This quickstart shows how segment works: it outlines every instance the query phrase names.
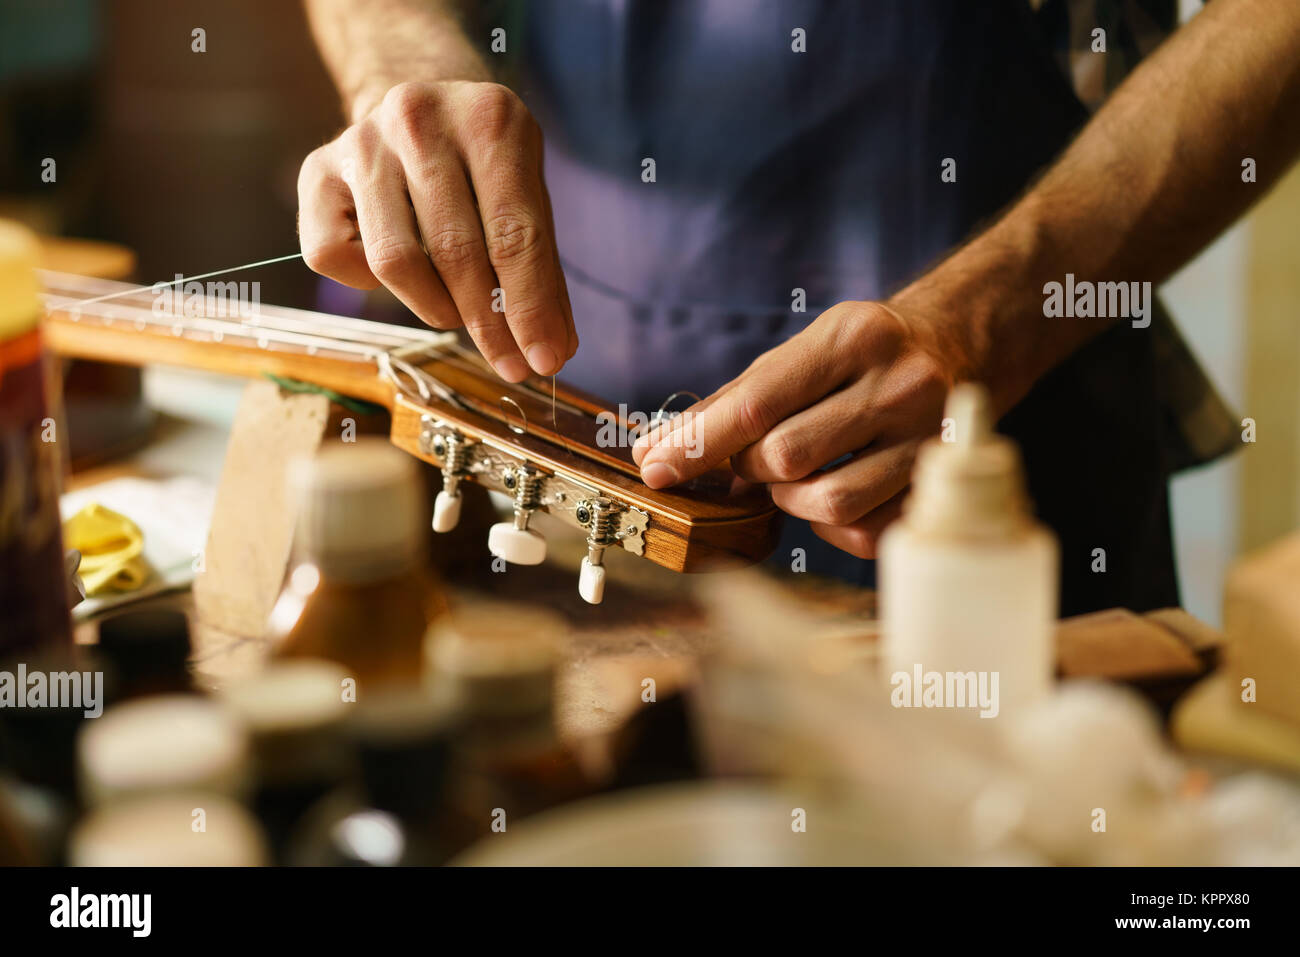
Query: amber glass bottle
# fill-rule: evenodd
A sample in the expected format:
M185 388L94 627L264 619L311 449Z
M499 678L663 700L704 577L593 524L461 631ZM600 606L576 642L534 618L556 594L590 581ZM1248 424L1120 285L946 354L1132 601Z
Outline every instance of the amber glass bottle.
M269 633L279 656L328 659L341 665L355 678L359 690L397 684L417 684L421 676L423 638L430 624L445 610L444 597L423 557L426 528L422 495L414 461L381 439L362 439L353 443L330 443L314 457L294 464L290 481L301 507L297 529L294 566L271 616Z
M14 223L0 220L0 617L0 662L45 649L72 645L58 501L61 467L39 326L42 311L36 274L37 244L33 234Z

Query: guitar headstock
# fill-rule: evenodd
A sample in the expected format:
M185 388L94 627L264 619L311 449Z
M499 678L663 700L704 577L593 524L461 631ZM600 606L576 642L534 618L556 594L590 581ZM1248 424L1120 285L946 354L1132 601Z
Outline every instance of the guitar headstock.
M408 384L399 390L392 407L392 440L401 448L442 470L444 487L435 504L434 529L443 533L454 527L459 513L458 483L470 480L513 500L514 520L493 526L488 542L492 553L511 563L537 564L546 556L545 540L529 523L534 512L545 512L585 533L589 550L580 574L579 591L588 602L599 602L603 593L605 552L614 547L677 571L698 572L752 564L766 558L775 546L781 518L765 488L740 482L728 469L716 469L678 487L655 491L642 484L630 451L631 431L595 398L546 380L531 380L517 387L502 383L486 366L464 356L423 361L417 368L454 391L455 403L434 394L422 395Z

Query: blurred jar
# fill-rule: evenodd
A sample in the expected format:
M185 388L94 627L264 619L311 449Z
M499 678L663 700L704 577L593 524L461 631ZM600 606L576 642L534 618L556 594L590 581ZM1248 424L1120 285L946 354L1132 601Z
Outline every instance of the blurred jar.
M269 663L260 673L222 691L220 698L243 723L251 736L254 778L251 806L265 829L274 859L284 864L290 836L308 809L345 779L354 765L352 753L343 736L343 725L351 706L344 700L347 672L332 662L300 659Z
M458 803L473 815L483 834L501 830L509 821L591 794L594 788L573 752L558 737L555 718L555 675L567 628L563 619L544 609L521 605L496 604L463 608L445 618L431 631L428 649L432 688L454 717Z
M79 732L104 705L102 673L97 678L96 663L83 647L74 646L0 663L0 670L11 676L16 697L0 708L0 800L8 805L12 823L39 865L64 864L68 830L80 807L77 785L77 740ZM57 707L48 691L53 680L70 690L79 685L81 701ZM39 699L33 699L36 689L33 678L40 674L47 690ZM64 684L57 676L75 674L80 675L74 683ZM45 704L33 707L37 700Z
M359 706L348 732L356 750L358 777L321 800L309 813L294 838L289 853L289 863L308 866L436 866L444 863L478 836L458 807L451 801L447 790L450 750L442 709L424 690L402 690Z
M43 355L39 323L43 311L35 269L38 252L35 236L17 224L0 219L0 608L5 618L0 633L0 660L39 649L72 644L59 508L61 460L46 361Z
M191 654L191 643L187 619L183 612L173 608L155 607L125 612L103 620L99 626L96 653L110 671L111 701L115 704L126 700L154 695L193 693L194 688L188 664Z
M108 709L101 717L84 725L78 744L81 792L87 806L96 806L143 795L185 791L203 791L240 799L246 792L251 776L250 750L246 730L230 712L207 698L185 695L161 695L131 701Z
M96 810L79 823L69 841L69 865L82 867L121 866L163 867L186 866L219 867L256 867L269 863L265 840L257 821L238 803L223 795L206 792L186 792L139 797Z
M422 547L427 534L423 496L414 461L382 439L362 439L353 443L331 443L310 459L299 460L291 467L290 486L301 508L295 540L296 562L272 613L268 631L279 656L327 659L342 665L361 687L419 683L422 663L422 641L429 625L445 609L444 597L427 566Z

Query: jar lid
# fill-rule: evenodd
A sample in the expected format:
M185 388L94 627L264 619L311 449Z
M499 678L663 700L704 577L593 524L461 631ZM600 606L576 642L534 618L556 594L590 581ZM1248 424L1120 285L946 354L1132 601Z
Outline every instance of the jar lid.
M335 725L345 717L349 704L344 699L344 683L349 676L345 669L329 661L303 658L270 661L259 673L222 689L219 698L245 725L254 736L304 732Z
M484 603L459 607L432 624L426 644L426 657L434 672L471 677L500 677L551 671L557 664L568 626L562 617L543 607L519 603Z
M381 438L366 437L354 442L329 442L315 456L299 458L290 465L289 484L296 501L301 504L295 540L300 551L329 576L353 580L379 579L409 566L423 539L425 523L422 519L423 493L414 460Z
M202 790L237 796L247 783L249 751L246 729L226 710L209 700L189 695L163 695L133 700L109 709L103 716L86 723L78 744L83 789L88 804L100 804L126 796L165 791Z

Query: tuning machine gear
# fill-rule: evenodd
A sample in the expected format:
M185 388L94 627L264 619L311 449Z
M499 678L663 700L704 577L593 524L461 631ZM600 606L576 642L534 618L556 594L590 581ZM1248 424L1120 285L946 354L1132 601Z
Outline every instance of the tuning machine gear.
M462 499L459 489L459 481L466 471L466 452L471 443L458 432L453 431L434 435L429 440L431 450L442 462L441 471L443 486L435 498L432 525L434 532L446 533L455 528L460 518Z

